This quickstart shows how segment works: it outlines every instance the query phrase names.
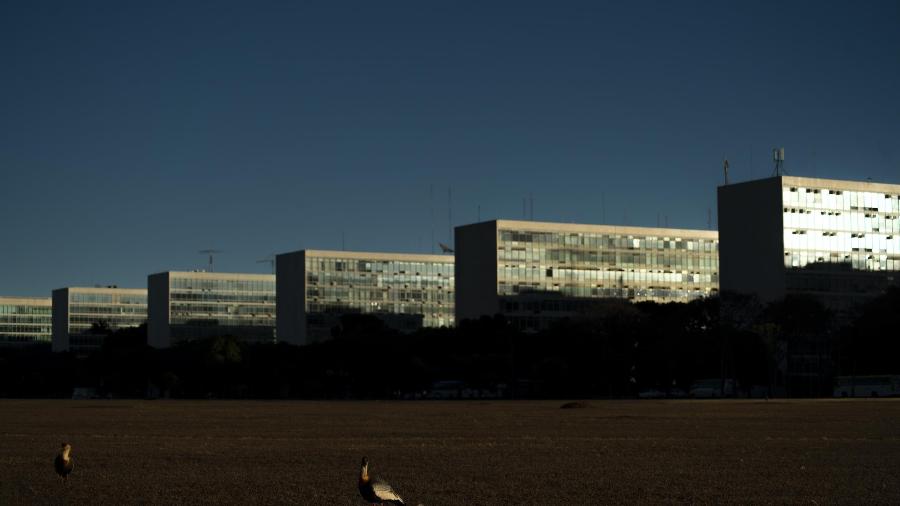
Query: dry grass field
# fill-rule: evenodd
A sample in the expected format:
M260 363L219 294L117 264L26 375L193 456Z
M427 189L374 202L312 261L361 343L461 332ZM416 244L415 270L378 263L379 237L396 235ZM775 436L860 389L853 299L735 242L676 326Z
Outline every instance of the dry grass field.
M385 478L413 505L691 503L900 504L900 400L742 401L591 401L585 409L558 409L562 402L291 402L187 401L1 401L0 406L0 504L293 504L362 505L355 485L361 456L369 456L374 473ZM76 469L65 486L53 473L52 460L61 441L72 443Z

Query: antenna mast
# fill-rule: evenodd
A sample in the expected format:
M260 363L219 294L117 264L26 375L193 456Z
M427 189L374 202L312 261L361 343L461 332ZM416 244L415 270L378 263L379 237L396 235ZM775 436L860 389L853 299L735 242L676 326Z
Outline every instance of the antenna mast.
M448 241L452 246L454 238L454 234L452 216L452 186L448 186Z
M727 158L723 158L723 165L724 181L724 185L728 185L729 183L728 176L729 162Z
M206 249L204 250L200 250L199 253L208 255L208 272L214 272L213 268L214 260L214 255L224 251L212 249Z
M773 159L775 167L773 175L777 177L780 176L787 175L787 174L784 168L784 147L779 148L773 148Z

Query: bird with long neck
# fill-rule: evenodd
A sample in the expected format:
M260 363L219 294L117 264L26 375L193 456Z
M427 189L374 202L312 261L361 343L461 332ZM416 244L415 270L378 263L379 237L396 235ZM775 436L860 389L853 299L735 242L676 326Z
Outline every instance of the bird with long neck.
M66 443L62 443L60 451L54 460L54 467L56 472L60 476L64 483L67 482L67 478L74 468L74 464L73 459L69 456L72 448L70 444Z
M358 486L361 496L368 502L372 504L386 504L405 505L404 501L393 489L389 484L382 480L370 477L368 470L368 459L363 457L361 465Z

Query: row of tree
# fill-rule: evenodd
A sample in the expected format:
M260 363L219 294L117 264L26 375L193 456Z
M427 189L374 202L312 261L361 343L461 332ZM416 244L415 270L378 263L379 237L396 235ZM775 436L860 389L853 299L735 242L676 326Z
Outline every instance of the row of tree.
M371 315L346 315L334 330L332 340L305 346L245 343L236 335L189 342L160 351L146 346L146 327L108 331L102 349L88 356L34 349L0 351L0 397L69 397L76 387L90 387L103 396L123 397L234 398L415 398L430 390L437 381L453 379L473 393L522 398L531 397L624 398L652 389L662 392L686 391L693 382L706 378L732 379L738 387L734 395L831 396L835 375L900 374L900 343L893 334L900 302L900 290L894 289L862 305L854 315L834 315L812 299L793 297L766 306L751 297L725 296L680 304L631 303L606 300L579 317L568 319L538 333L522 333L501 316L461 322L456 328L423 329L409 335L396 332Z

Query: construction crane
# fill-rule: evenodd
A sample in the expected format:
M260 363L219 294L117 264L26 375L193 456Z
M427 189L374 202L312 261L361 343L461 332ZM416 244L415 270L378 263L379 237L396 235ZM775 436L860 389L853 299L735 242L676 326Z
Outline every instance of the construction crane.
M275 274L276 257L275 257L274 253L262 259L256 261L256 263L269 263L271 267L271 274Z
M224 251L212 249L199 250L199 253L203 254L208 255L208 272L213 272L214 255Z

